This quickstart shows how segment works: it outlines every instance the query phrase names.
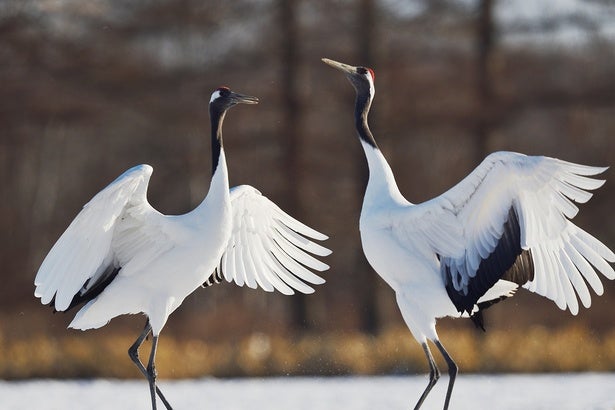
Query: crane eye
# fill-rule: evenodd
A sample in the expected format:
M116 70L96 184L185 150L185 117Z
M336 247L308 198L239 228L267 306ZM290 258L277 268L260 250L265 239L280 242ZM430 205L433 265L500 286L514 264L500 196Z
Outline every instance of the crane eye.
M369 74L373 82L375 79L375 75L374 71L370 68L363 67L359 67L358 66L357 71L360 75L364 75Z

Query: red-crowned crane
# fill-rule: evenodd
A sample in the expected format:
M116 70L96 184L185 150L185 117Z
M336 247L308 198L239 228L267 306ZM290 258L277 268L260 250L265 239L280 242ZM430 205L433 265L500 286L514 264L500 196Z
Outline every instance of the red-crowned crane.
M615 279L615 272L608 262L615 263L615 254L597 239L571 222L579 208L572 202L585 203L593 195L587 191L599 188L605 182L587 177L599 174L607 169L575 164L552 158L525 155L511 152L497 152L490 155L471 173L454 187L440 196L420 204L412 204L404 198L397 187L393 173L380 150L368 126L367 117L375 93L373 69L356 67L323 58L325 63L343 72L356 90L355 113L356 130L369 167L369 178L360 215L360 231L363 250L371 266L393 289L403 317L413 336L422 346L430 367L429 382L414 408L419 409L440 375L427 341L434 343L446 361L450 377L443 409L448 408L458 367L440 342L436 330L436 319L447 316L470 316L478 326L482 326L481 310L502 299L511 296L519 286L551 299L561 308L576 314L579 308L577 296L585 307L590 307L591 299L587 284L599 295L603 293L603 286L596 269L608 279Z
M227 110L238 103L257 104L257 98L234 93L225 86L213 91L209 104L213 170L209 190L204 200L192 211L183 215L162 215L147 202L146 193L152 169L149 165L140 165L128 170L90 200L58 240L44 260L35 278L35 295L44 304L50 304L58 311L66 311L85 302L68 327L84 330L103 326L118 315L144 313L147 317L146 327L129 350L129 356L149 382L152 408L156 410L156 393L167 409L172 408L156 384L155 356L159 335L169 316L197 288L226 280L254 288L259 287L267 291L277 290L288 295L295 292L311 293L315 290L306 283L321 284L325 281L310 270L323 271L329 267L311 255L326 256L331 251L309 240L324 240L328 238L291 217L251 186L244 185L230 189L222 137L222 126ZM141 362L137 350L151 331L153 338L147 369Z

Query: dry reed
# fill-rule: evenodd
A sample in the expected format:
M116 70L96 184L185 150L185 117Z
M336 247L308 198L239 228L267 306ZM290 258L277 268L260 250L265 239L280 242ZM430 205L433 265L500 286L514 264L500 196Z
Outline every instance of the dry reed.
M386 330L376 336L354 333L310 334L292 337L256 333L235 342L209 342L195 339L181 340L162 334L156 363L161 378L189 378L205 376L230 377L295 375L392 374L418 373L428 371L421 347L412 339L407 329L399 327ZM496 330L483 334L471 329L446 329L441 331L441 338L464 373L481 372L552 372L615 371L615 330L598 335L583 327L572 326L556 329L537 327L516 331ZM127 350L133 341L133 336L111 335L102 337L98 334L76 334L53 338L42 334L27 338L8 338L0 334L0 379L45 378L72 378L95 377L134 378L140 375L127 357ZM141 355L146 359L149 350L146 342Z

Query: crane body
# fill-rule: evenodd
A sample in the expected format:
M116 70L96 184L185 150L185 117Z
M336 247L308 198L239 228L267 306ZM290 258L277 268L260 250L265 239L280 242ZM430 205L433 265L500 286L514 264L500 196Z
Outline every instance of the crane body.
M580 301L585 308L592 304L588 284L597 295L604 293L600 275L610 280L615 279L615 272L610 264L615 262L615 254L603 243L571 222L579 210L575 203L586 203L593 195L589 192L602 186L605 181L591 178L607 169L576 164L549 157L529 156L512 152L494 152L463 180L443 194L420 204L411 204L399 191L392 171L376 142L368 125L367 117L375 94L375 73L371 68L353 66L323 58L325 63L344 73L356 91L355 110L355 127L368 164L369 177L363 201L359 224L363 251L371 266L393 289L403 318L412 334L424 350L430 369L429 383L415 405L418 410L441 375L431 353L428 342L435 344L447 363L449 381L443 409L448 409L458 368L440 341L436 329L437 319L444 317L470 317L478 327L483 327L482 311L495 303L512 296L520 286L551 299L561 308L577 315Z
M158 338L171 313L181 305L185 298L198 288L226 281L271 292L277 290L287 295L296 292L311 293L315 290L308 284L321 284L325 281L311 270L322 272L329 267L314 256L327 256L331 251L311 240L323 240L327 237L291 217L251 186L243 185L230 189L225 154L222 141L222 126L227 110L237 104L256 104L257 98L234 93L225 86L213 91L209 104L212 132L212 176L209 190L203 201L193 210L183 215L162 215L147 202L147 186L153 170L149 165L139 165L128 170L90 200L57 241L41 264L35 279L35 295L44 304L51 304L56 311L66 311L84 304L68 327L85 330L104 326L114 317L125 314L144 314L147 318L146 326L129 350L129 356L149 382L152 408L156 409L156 394L168 409L172 408L156 384L155 358ZM147 368L139 358L139 348L151 332L153 339Z

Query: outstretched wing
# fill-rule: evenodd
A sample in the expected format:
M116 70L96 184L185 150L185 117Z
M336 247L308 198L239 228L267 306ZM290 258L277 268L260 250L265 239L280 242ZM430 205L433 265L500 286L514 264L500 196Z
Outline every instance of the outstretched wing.
M471 313L478 300L501 279L511 281L552 300L562 309L568 308L575 315L578 311L577 294L585 308L590 306L591 300L586 281L599 296L604 290L596 269L609 279L615 279L615 273L608 262L615 262L615 254L601 242L571 222L578 210L574 202L585 203L592 197L588 191L599 188L605 181L589 178L606 170L606 168L584 166L546 157L532 157L510 152L499 152L490 155L466 178L450 190L434 200L432 206L450 210L455 215L463 229L464 255L441 255L441 267L448 294L459 311Z
M243 185L231 189L230 193L233 216L232 234L214 276L223 277L229 282L233 281L240 286L246 285L251 288L259 287L267 291L277 290L288 295L293 294L295 290L306 294L314 292L313 288L306 283L318 285L326 282L309 269L320 272L327 270L328 266L311 255L326 256L332 252L311 240L324 240L328 237L320 233L289 216L276 205L251 186Z
M35 280L35 296L40 298L43 305L53 302L57 311L63 311L98 295L117 274L120 267L138 255L143 255L145 249L149 252L161 252L160 245L153 246L160 233L158 228L163 216L153 209L146 200L147 185L153 169L148 165L141 165L129 169L95 196L87 203L54 245L44 260L37 273Z

